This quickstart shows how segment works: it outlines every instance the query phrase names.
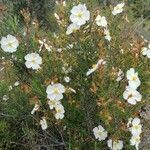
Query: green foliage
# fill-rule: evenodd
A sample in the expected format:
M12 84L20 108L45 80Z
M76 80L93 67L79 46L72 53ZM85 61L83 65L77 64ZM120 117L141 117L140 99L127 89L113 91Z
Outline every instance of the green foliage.
M150 19L149 13L150 15L150 8L149 10L150 2L149 0L142 1L144 0L133 0L135 1L129 0L129 3L132 7L134 14L135 18L136 16L137 18L143 16L141 17L145 18L149 17Z
M1 23L1 28L0 33L4 36L8 34L12 34L18 38L20 43L18 50L14 54L17 59L12 59L12 55L0 51L1 56L6 56L4 61L8 62L11 58L11 63L5 63L6 75L5 80L0 83L0 96L8 95L10 99L6 101L0 100L0 148L4 149L17 150L53 149L60 150L66 149L71 150L103 150L107 149L106 142L99 142L95 140L92 131L94 127L100 124L104 126L107 130L110 138L116 139L120 139L124 141L124 149L129 150L135 149L129 145L129 139L130 135L126 126L128 119L137 115L140 109L149 99L148 83L149 77L149 60L140 55L141 47L133 51L134 42L138 41L143 42L141 38L128 30L131 24L124 19L126 14L121 14L115 17L111 15L110 7L99 6L98 10L108 18L110 32L112 36L112 42L109 44L104 38L102 28L98 27L93 23L83 26L79 31L68 36L65 34L69 21L69 13L73 5L72 1L67 1L67 7L58 6L54 7L54 1L46 0L42 1L34 0L29 3L26 1L11 1L13 7L11 16L8 12ZM126 78L119 82L116 82L116 71L119 67L125 72L133 66L139 74L142 84L139 89L144 99L135 106L130 105L121 97L127 84ZM54 116L54 112L50 110L47 103L46 88L51 82L58 83L62 83L66 88L66 92L62 103L65 109L65 116L63 120L57 121ZM30 52L35 52L39 53L43 60L41 69L37 71L26 68L25 63L24 56ZM102 67L90 76L86 77L86 73L91 66L97 62L100 58L106 59L107 63L106 67ZM40 53L39 50L40 45L38 41L46 38L48 45L52 45L52 51L48 52L44 47ZM85 1L92 14L92 22L97 12L95 12L96 1ZM27 23L25 19L20 13L20 10L29 6L30 21ZM40 119L45 115L49 128L45 131L41 130ZM72 67L72 71L67 74L71 79L70 84L63 81L66 74L62 68L67 68ZM53 12L58 13L63 18L60 26L54 18ZM33 115L30 113L37 101L40 103L40 109ZM20 85L9 91L8 86L13 85L16 80L20 80ZM57 48L62 48L62 53L57 52ZM68 44L73 44L74 48L68 48ZM71 92L69 88L75 89L76 93ZM58 37L52 35L55 30ZM122 49L125 50L123 54L119 51ZM34 25L32 22L38 20ZM27 33L23 36L24 31Z

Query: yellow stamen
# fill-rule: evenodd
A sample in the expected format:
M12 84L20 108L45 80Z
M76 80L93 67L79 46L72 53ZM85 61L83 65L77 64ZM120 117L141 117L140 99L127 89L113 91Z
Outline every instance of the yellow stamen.
M128 97L128 99L132 97L134 95L130 94Z
M81 12L76 15L80 18L82 17L82 13Z
M133 81L137 80L137 78L138 77L134 76L132 78Z
M51 101L51 104L54 105L55 105L56 102L55 101Z
M100 131L99 130L98 135L101 135L103 133Z
M58 88L55 88L54 91L55 94L58 94L59 92Z
M61 109L57 109L57 113L61 113Z
M135 125L134 128L137 129L140 127L137 125Z
M95 64L91 67L94 69L98 66Z
M71 31L76 32L78 30L75 28Z
M32 60L32 63L35 64L35 60Z
M12 47L12 43L11 42L7 44L9 45L7 46Z

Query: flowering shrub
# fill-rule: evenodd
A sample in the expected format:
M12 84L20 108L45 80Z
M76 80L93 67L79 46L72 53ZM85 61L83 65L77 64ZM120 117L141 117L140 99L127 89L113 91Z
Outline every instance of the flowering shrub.
M23 147L20 149L37 149L41 148L52 149L110 149L115 150L128 149L138 149L142 131L142 125L140 124L139 113L141 107L148 101L149 93L148 86L149 64L149 43L129 30L131 24L127 12L127 8L124 2L105 8L98 7L97 10L89 4L68 2L63 1L56 3L56 9L54 15L58 25L58 29L56 33L49 32L39 26L38 21L33 21L28 10L22 10L21 13L24 19L25 25L23 30L16 22L6 25L6 31L2 31L1 44L1 53L3 64L7 73L5 80L1 82L0 86L1 96L2 96L0 110L1 115L0 128L1 148L14 148ZM4 23L2 25L4 29Z

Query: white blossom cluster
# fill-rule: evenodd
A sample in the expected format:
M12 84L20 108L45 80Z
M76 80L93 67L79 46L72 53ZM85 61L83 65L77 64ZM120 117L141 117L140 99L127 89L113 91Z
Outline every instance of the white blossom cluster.
M112 12L113 15L116 15L122 12L123 12L123 8L125 4L126 3L120 3L118 4L117 4L114 8Z
M103 16L97 15L96 19L95 20L97 25L100 26L104 27L104 31L105 37L106 40L110 41L111 39L110 33L108 28L108 24L105 16Z
M107 142L108 147L112 150L119 150L123 149L123 141L121 140L114 140L114 141L111 139L110 138Z
M62 84L58 83L53 84L49 85L48 86L46 90L48 100L49 98L48 103L50 109L52 109L50 110L55 109L55 115L54 115L57 120L59 119L63 119L64 117L65 110L64 109L63 104L62 106L61 101L63 98L63 93L65 92L65 88ZM48 126L47 124L46 117L42 117L41 121L40 119L40 124L43 130L46 130ZM39 104L35 104L35 105L32 111L31 110L31 114L34 114L36 110L37 111L38 110L40 106Z
M107 62L102 59L100 59L97 63L92 66L92 68L87 71L86 76L88 76L97 70L101 65L105 65L106 63Z
M147 56L149 59L150 57L150 44L148 44L148 47L143 47L142 50L142 55Z
M137 102L141 101L142 97L142 96L137 90L138 87L140 86L141 82L139 79L137 71L136 73L134 68L130 68L127 72L126 77L127 75L128 83L128 87L127 85L126 89L123 94L123 98L126 100L127 100L128 103L132 105L136 105Z
M98 14L95 20L97 25L100 26L104 27L104 31L105 37L106 40L110 41L111 39L110 33L108 28L108 24L105 16L102 16ZM116 15L122 12L123 10L123 8L125 4L123 3L118 4L115 8L114 6L114 10L112 12L113 15Z
M72 23L68 26L66 33L68 35L80 29L80 27L86 23L90 18L90 13L87 9L86 5L84 4L78 4L78 5L73 7L71 10L71 12L70 19Z
M93 131L95 138L99 140L100 141L102 141L106 139L107 138L107 134L108 134L106 130L100 125L99 126L94 128Z
M140 122L140 119L136 117L137 118L132 119L134 118L130 118L128 122L127 126L132 135L131 140L130 138L130 143L133 147L134 145L136 149L137 150L139 149L139 145L141 140L140 134L141 136L142 130L142 126Z
M100 141L102 141L106 140L107 136L108 136L108 132L100 125L99 126L94 128L93 131L93 133L96 139ZM123 147L123 141L119 140L112 141L114 140L110 139L107 141L107 143L108 147L112 150L121 150Z
M47 123L46 119L44 118L46 117L42 117L42 120L41 118L40 123L42 130L46 130L48 126Z
M62 105L60 100L63 99L63 93L65 92L65 88L62 84L58 83L50 85L49 85L46 90L47 96L48 100L49 98L48 104L50 109L55 109L56 113L55 114L55 118L58 119L63 119L64 117L65 110L64 109L63 105Z

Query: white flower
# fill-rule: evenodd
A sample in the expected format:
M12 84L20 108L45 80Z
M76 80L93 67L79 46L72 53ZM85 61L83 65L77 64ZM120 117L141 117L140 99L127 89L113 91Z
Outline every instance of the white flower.
M65 92L65 88L62 84L58 83L51 85L48 86L46 90L47 96L48 99L53 100L59 100L63 99L63 93Z
M10 91L14 88L10 85L9 87L8 87L9 92Z
M130 140L130 143L131 145L136 147L136 150L139 150L139 145L141 141L140 138L140 136L132 136Z
M46 49L47 51L48 49L48 52L52 51L52 46L45 43L44 44L44 45Z
M68 44L66 48L71 49L75 46L73 44L69 44L69 46Z
M106 40L110 41L111 39L110 33L109 35L108 33L105 37Z
M54 13L54 17L56 18L59 25L62 24L62 20L61 22L60 18L57 13Z
M66 76L65 78L64 76L64 81L67 83L69 83L71 79L69 78L71 77Z
M23 36L26 36L27 34L25 30L23 33Z
M100 141L105 140L107 137L107 132L100 124L99 126L94 128L93 131L95 138L99 140Z
M56 0L55 2L57 6L58 5L61 4L62 2L63 7L66 7L66 1L64 0L61 1L61 3L60 2Z
M121 4L117 4L116 8L115 6L112 12L113 15L116 15L122 12L123 10L123 6L124 8L125 3L119 3Z
M110 34L109 29L105 28L107 29L104 29L105 39L109 41L110 43L111 38Z
M17 57L16 56L12 54L12 58L13 60L17 60Z
M60 37L55 33L53 33L54 38L58 39Z
M116 81L118 82L122 80L124 76L124 74L122 70L120 69L119 68L119 72L118 72Z
M59 5L59 2L57 0L55 1L56 5Z
M67 29L66 34L68 35L75 32L80 29L80 26L74 23L73 23L69 25Z
M87 20L88 21L90 18L90 13L87 9L85 4L80 4L78 5L73 7L71 11L70 20L74 23L80 26L85 24Z
M124 54L124 49L121 49L120 52L122 54Z
M123 147L123 141L119 140L115 141L112 141L110 138L107 142L108 147L112 150L121 150Z
M127 86L126 89L123 94L123 98L129 102L127 103L133 104L131 105L135 105L137 102L141 101L142 97L142 96L137 90L133 89L129 86Z
M42 58L38 55L40 54L34 53L29 53L31 54L27 54L25 57L25 61L26 60L25 64L27 68L31 68L35 70L40 69L40 65L42 64Z
M140 86L141 82L138 77L138 73L134 71L136 70L134 68L130 68L127 72L127 77L129 85L131 88L136 89Z
M98 64L94 64L91 69L88 70L86 74L86 76L88 76L98 69L100 65L102 65L107 64L105 63L107 62L102 59L101 59L96 63Z
M127 126L129 129L130 124L131 125L133 118L129 118L128 121Z
M20 84L19 81L16 81L14 84L14 86L18 86Z
M57 119L63 119L64 117L65 110L64 109L63 105L59 104L61 105L57 105L55 108L56 112L55 117Z
M72 73L72 66L69 67L66 63L66 67L65 64L62 68L63 72L66 74L70 73L71 71Z
M131 123L132 125L129 129L129 130L133 136L139 136L141 134L142 130L142 125L140 123L140 119L138 118L134 118Z
M137 118L131 119L133 118L130 119L127 125L129 128L130 133L131 131L132 136L130 140L130 144L136 147L136 150L140 149L137 147L139 147L140 139L140 135L142 131L142 126L140 122L140 119L136 117Z
M16 37L13 36L9 34L10 35L5 36L7 37L2 37L1 42L0 40L1 48L6 52L12 53L16 51L17 51L17 47L19 46L19 42L16 38Z
M58 20L60 20L60 18L57 13L54 13L54 17Z
M67 89L76 94L76 90L70 87Z
M43 117L41 121L40 119L40 124L42 128L42 130L46 130L48 126L47 127L47 123L45 117Z
M1 98L5 101L6 101L10 98L9 97L8 95L3 95L3 98Z
M35 105L32 111L31 110L31 114L34 114L36 110L37 111L40 107L40 105L39 104L35 104Z
M66 7L66 1L64 0L63 2L63 6Z
M52 109L58 107L56 106L61 104L59 100L52 99L48 101L49 108Z
M149 43L148 48L147 47L143 47L142 50L142 55L147 56L149 59L150 57L150 45Z
M86 76L88 76L98 69L98 68L97 64L96 64L92 66L92 69L90 69L87 71Z
M105 16L102 16L98 15L95 20L97 25L99 26L106 27L107 25L107 21Z
M50 46L46 43L46 39L42 39L44 40L38 40L38 41L40 45L39 53L41 51L43 47L46 47L44 48L50 52L52 50L52 46Z
M62 48L58 48L57 51L57 52L61 53L63 49Z

